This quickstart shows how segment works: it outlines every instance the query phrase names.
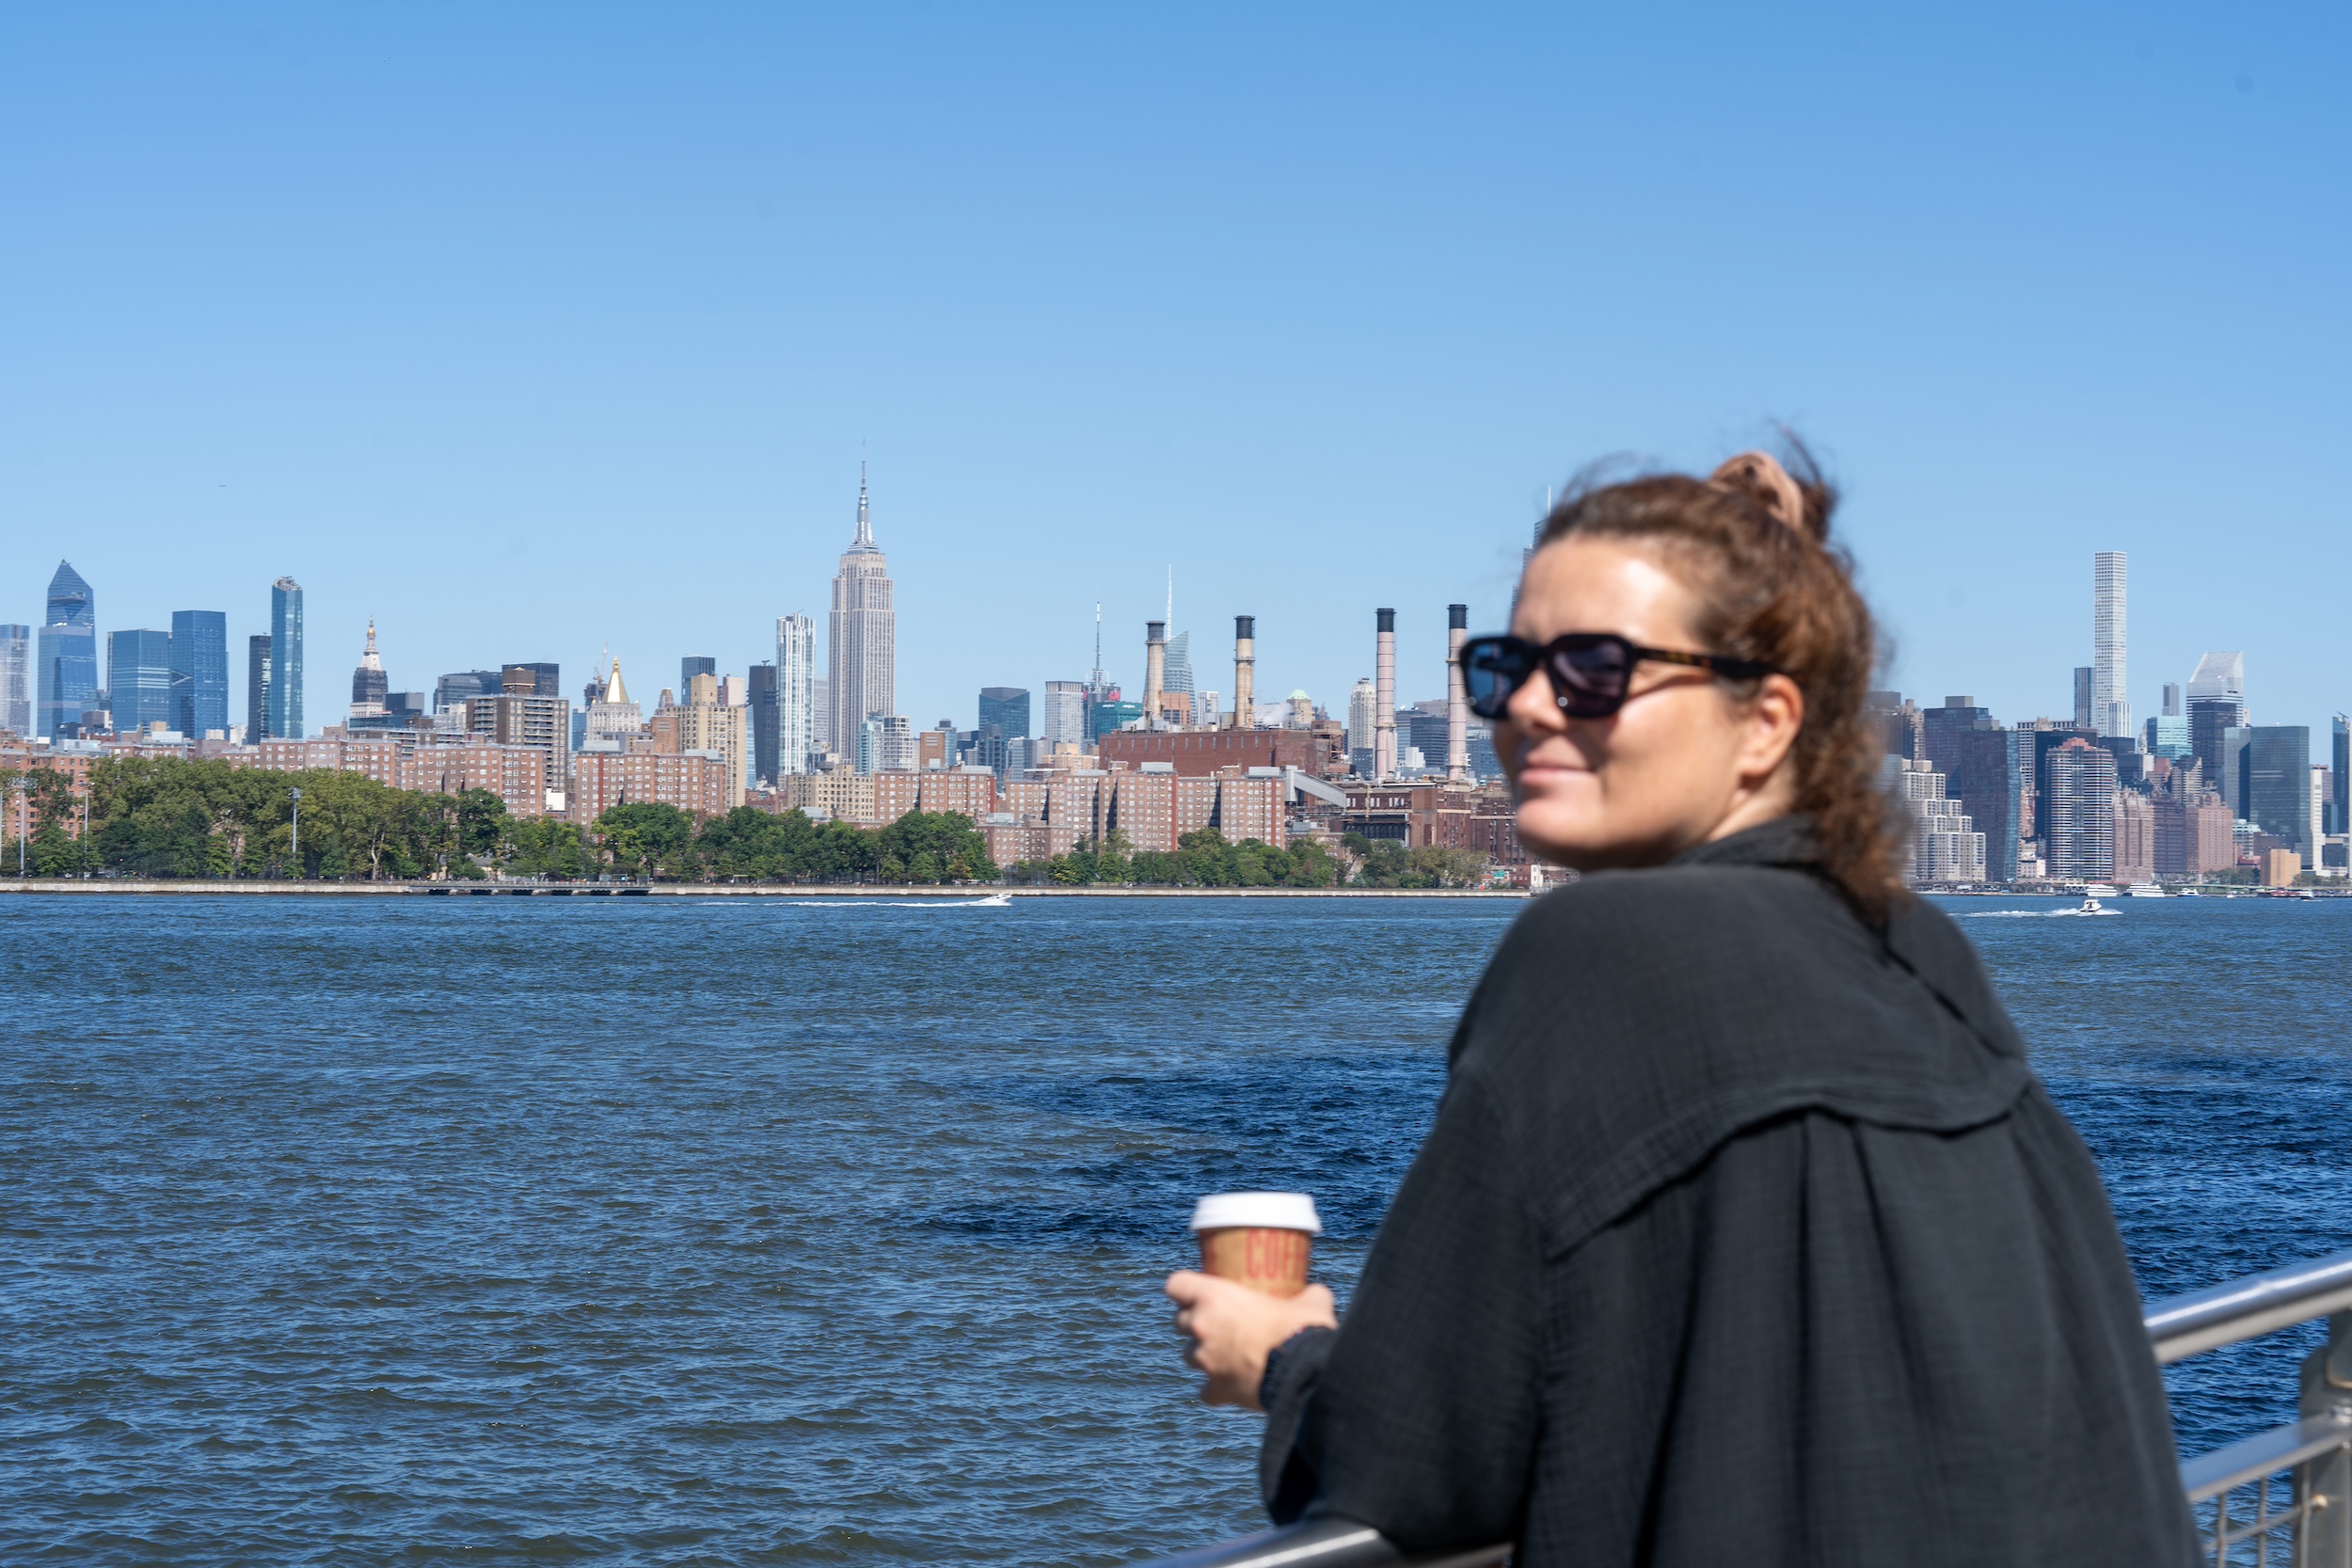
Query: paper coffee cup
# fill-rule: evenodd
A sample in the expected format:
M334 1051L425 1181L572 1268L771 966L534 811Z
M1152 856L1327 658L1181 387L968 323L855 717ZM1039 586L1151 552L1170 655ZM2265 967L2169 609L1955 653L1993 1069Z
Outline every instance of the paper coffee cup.
M1189 1227L1198 1234L1202 1271L1276 1296L1295 1295L1307 1283L1311 1240L1322 1228L1311 1196L1294 1193L1247 1192L1211 1195L1199 1199Z

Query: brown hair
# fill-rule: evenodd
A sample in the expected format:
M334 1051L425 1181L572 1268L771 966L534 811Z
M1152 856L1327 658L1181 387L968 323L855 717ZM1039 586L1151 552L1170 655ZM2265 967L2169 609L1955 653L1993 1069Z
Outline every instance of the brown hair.
M1699 650L1759 661L1793 679L1804 698L1804 720L1793 748L1795 809L1812 817L1824 868L1868 919L1881 922L1900 892L1899 836L1880 781L1882 737L1864 709L1877 652L1872 618L1852 582L1851 559L1828 541L1836 494L1803 446L1791 440L1788 465L1761 451L1741 452L1704 480L1678 474L1649 475L1613 483L1582 483L1559 501L1537 531L1538 546L1576 536L1640 541L1656 546L1699 600Z

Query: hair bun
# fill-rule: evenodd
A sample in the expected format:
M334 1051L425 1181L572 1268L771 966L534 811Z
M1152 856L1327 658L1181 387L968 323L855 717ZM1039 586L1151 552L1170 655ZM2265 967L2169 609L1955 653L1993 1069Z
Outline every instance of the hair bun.
M1809 507L1805 489L1776 458L1765 451L1753 450L1739 453L1720 465L1709 477L1710 483L1749 496L1772 516L1818 543L1826 535L1826 510Z

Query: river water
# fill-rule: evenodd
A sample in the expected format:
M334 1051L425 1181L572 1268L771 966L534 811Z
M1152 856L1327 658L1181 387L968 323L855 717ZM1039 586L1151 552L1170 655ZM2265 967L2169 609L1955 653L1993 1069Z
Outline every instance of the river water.
M1450 1020L1518 904L1497 902L1021 899L1000 908L922 901L4 898L0 921L0 1561L379 1564L971 1562L1111 1564L1252 1528L1255 1417L1195 1405L1156 1287L1188 1252L1183 1221L1199 1192L1263 1185L1313 1191L1329 1229L1317 1266L1343 1292L1436 1100ZM2100 1155L2146 1291L2157 1295L2352 1243L2352 1053L2344 1038L2352 902L2123 900L2107 918L2058 916L2050 900L1952 900L1985 954L2053 1088ZM2304 1333L2192 1362L2173 1375L2183 1441L2198 1448L2285 1416Z

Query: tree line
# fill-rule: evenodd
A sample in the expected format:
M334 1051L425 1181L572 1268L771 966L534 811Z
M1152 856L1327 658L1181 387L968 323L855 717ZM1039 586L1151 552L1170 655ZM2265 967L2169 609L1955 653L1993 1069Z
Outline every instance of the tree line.
M741 807L699 824L674 805L643 802L608 809L588 831L564 820L514 816L495 792L469 789L455 795L395 790L358 773L327 770L271 773L214 759L123 758L92 762L84 791L54 766L1 770L0 876L51 877L109 875L153 879L289 878L365 880L513 876L580 879L613 873L637 879L915 882L993 881L999 874L971 819L956 814L914 814L876 831Z
M1184 833L1174 852L1136 851L1120 832L1081 841L1071 853L998 869L970 817L951 813L913 813L877 830L742 807L701 822L668 803L630 803L608 809L589 830L564 820L512 816L497 793L476 789L453 795L396 790L352 771L264 772L215 760L125 758L92 762L84 791L54 766L1 774L0 875L47 877L106 875L156 879L475 879L493 874L572 880L609 874L648 879L930 884L998 880L1030 884L1311 888L1347 885L1405 889L1479 886L1487 873L1483 856L1346 835L1336 854L1307 839L1283 849L1253 839L1232 844L1213 828ZM297 846L294 789L301 789Z
M1486 880L1486 859L1470 851L1368 840L1360 834L1345 834L1336 857L1316 841L1303 839L1284 849L1253 839L1231 844L1214 828L1182 834L1175 852L1135 851L1123 833L1115 831L1099 840L1084 839L1071 853L1008 868L1007 880L1038 884L1315 888L1341 885L1404 889L1479 886Z

